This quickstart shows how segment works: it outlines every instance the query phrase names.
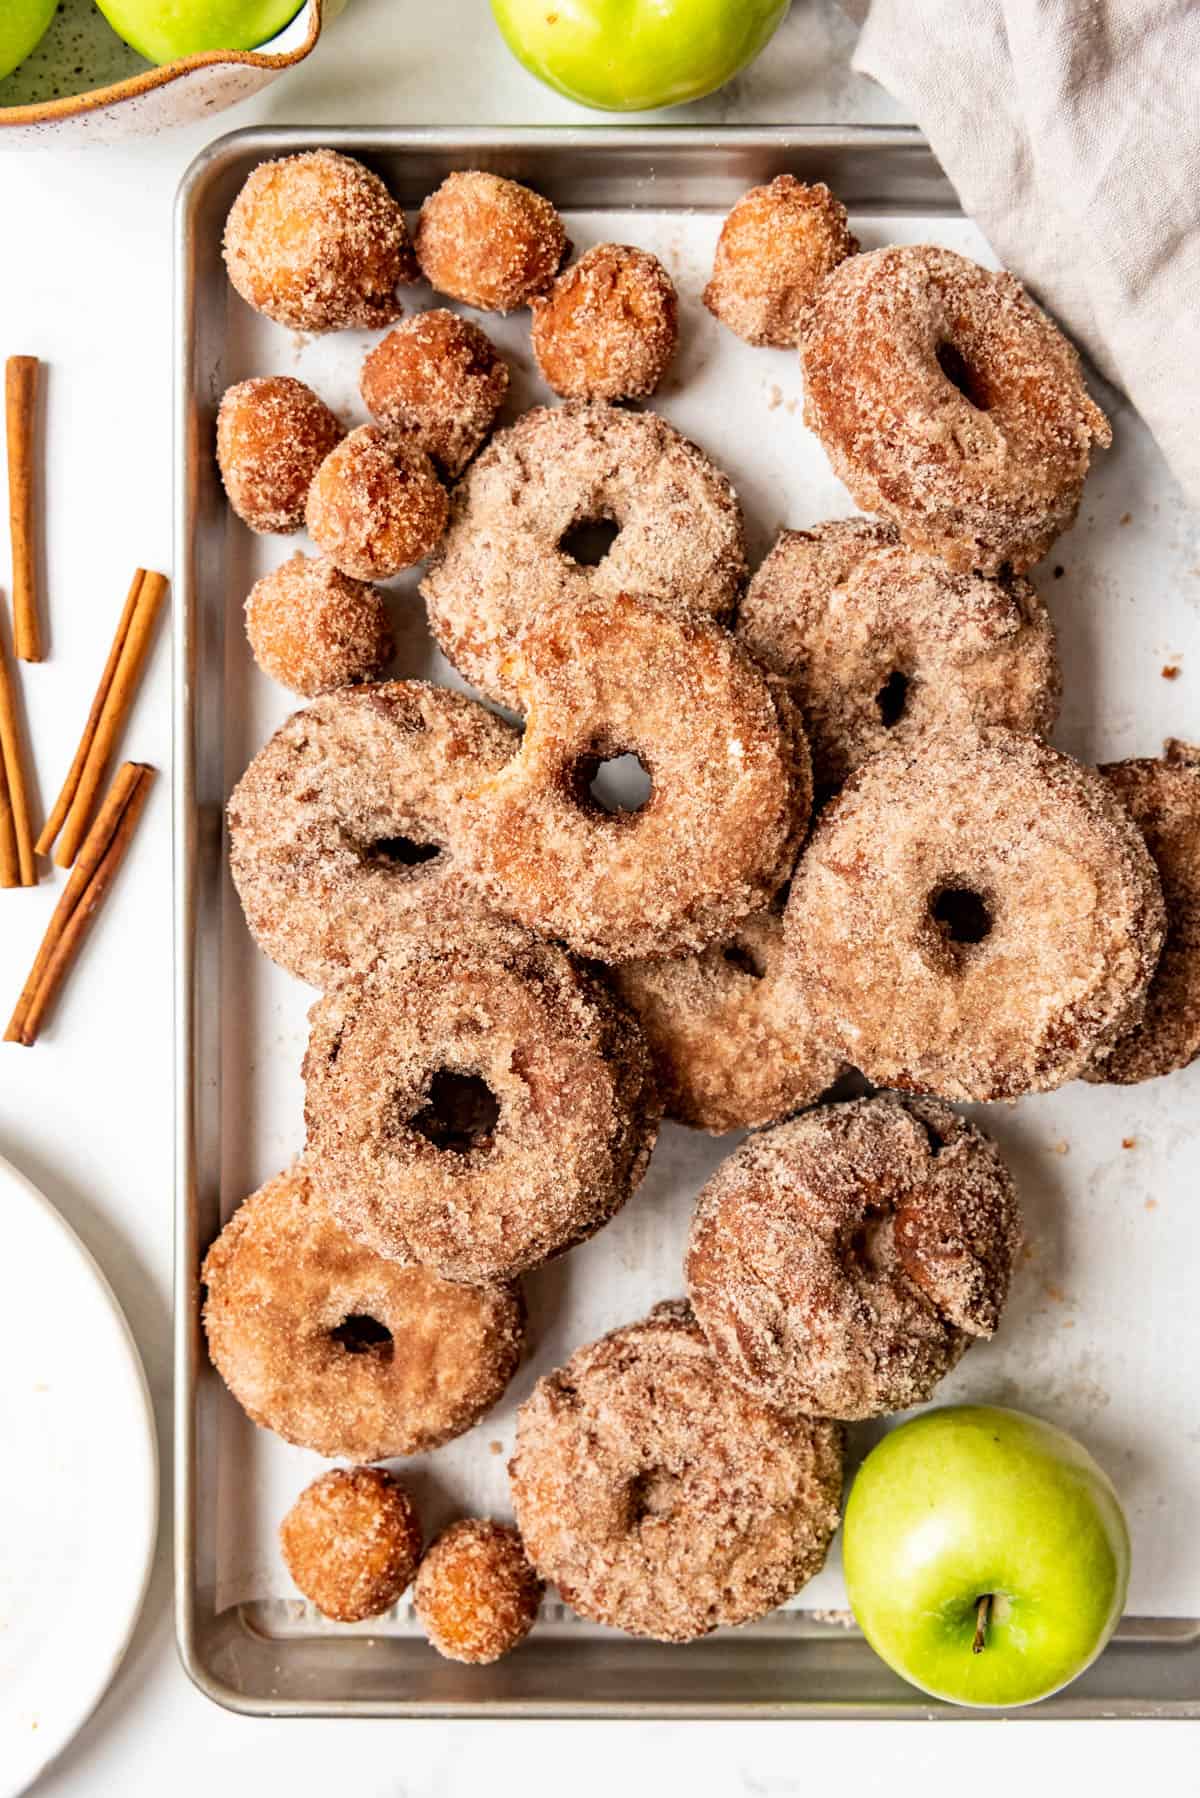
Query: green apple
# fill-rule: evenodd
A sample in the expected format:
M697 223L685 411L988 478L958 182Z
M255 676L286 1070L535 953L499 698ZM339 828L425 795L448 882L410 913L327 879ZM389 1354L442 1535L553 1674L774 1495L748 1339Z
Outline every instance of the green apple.
M887 1435L863 1461L845 1512L843 1552L848 1595L856 1618L871 1645L894 1670L927 1693L964 1705L1008 1707L1032 1703L1069 1683L1090 1665L1107 1643L1122 1613L1129 1577L1130 1547L1127 1525L1111 1481L1080 1444L1045 1421L1009 1409L964 1405L925 1412Z
M3 0L0 4L0 79L8 75L29 56L45 33L56 10L58 0Z
M97 0L98 5L118 35L147 60L160 64L207 50L251 50L269 41L300 12L305 0Z
M766 45L787 11L788 0L491 0L495 18L510 49L532 74L575 101L604 110L641 110L675 105L713 92L754 59Z

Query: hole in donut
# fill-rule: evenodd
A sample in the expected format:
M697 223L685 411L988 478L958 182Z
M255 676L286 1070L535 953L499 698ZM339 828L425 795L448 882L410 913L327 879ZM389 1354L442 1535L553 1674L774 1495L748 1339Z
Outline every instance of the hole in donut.
M890 729L895 726L905 713L910 683L909 677L899 670L891 673L876 695L875 702L883 727Z
M929 908L931 918L946 943L958 949L973 947L986 940L992 928L992 915L985 899L977 892L966 886L946 886L939 889L931 896Z
M591 810L608 815L635 814L644 809L652 794L652 778L635 752L619 751L607 756L597 754L583 758L575 765L571 781L578 800Z
M464 1154L471 1151L490 1148L493 1135L500 1116L500 1105L487 1083L477 1075L450 1069L438 1069L431 1078L426 1105L410 1120L411 1127L438 1149Z
M385 865L408 868L415 868L432 862L444 853L443 846L435 842L419 842L405 835L378 839L366 845L362 852L364 861Z
M893 1215L875 1212L869 1213L852 1235L847 1250L847 1262L871 1276L887 1270L892 1258L891 1252L894 1229Z
M732 943L722 948L722 958L727 964L746 976L756 979L764 978L766 971L765 964L749 949L738 943Z
M566 556L581 567L597 567L603 562L611 550L620 531L620 526L610 518L580 519L570 526L559 541L558 548Z
M944 340L936 349L936 358L942 372L951 385L977 410L984 411L989 409L990 401L986 388L980 376L969 364L954 344Z
M660 1468L650 1468L639 1473L629 1482L627 1490L627 1511L629 1528L636 1528L649 1518L660 1518L669 1516L676 1504L678 1493L678 1479L669 1472Z
M386 1325L368 1314L352 1314L330 1332L331 1339L350 1355L371 1355L380 1360L391 1361L393 1353L393 1337Z

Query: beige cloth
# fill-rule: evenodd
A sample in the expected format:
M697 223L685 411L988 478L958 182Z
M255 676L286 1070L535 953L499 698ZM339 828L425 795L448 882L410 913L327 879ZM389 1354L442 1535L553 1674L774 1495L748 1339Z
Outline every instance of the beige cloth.
M845 0L862 27L853 62L911 109L971 214L1001 259L1065 325L1106 377L1124 390L1149 424L1183 488L1200 504L1200 0Z

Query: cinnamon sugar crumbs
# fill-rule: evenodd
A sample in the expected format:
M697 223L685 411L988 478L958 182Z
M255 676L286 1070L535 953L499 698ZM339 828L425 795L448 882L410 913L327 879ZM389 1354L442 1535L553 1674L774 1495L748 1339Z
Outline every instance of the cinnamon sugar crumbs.
M1179 664L1167 664L1162 667L1161 672L1162 678L1169 681L1173 681L1179 678L1181 671Z
M1133 1150L1137 1145L1137 1139L1133 1137L1124 1137L1122 1141L1121 1145L1124 1150Z

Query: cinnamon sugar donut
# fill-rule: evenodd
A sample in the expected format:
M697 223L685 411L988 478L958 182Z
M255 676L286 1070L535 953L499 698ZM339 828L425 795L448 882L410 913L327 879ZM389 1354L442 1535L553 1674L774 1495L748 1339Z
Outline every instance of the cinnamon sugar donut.
M395 433L375 425L364 425L351 432L328 454L316 472L307 495L306 522L310 536L344 573L359 580L386 579L415 564L429 553L443 534L448 516L448 496L424 451Z
M687 1304L661 1303L645 1318L578 1350L562 1369L542 1379L517 1415L516 1450L509 1467L514 1507L528 1554L539 1571L583 1617L662 1642L683 1642L761 1617L793 1596L820 1569L839 1519L842 1473L842 1434L838 1425L771 1410L723 1377Z
M252 934L264 952L287 971L322 989L352 969L366 965L391 931L438 908L468 903L474 890L452 841L465 793L501 768L519 744L517 732L470 699L428 683L396 681L337 691L293 715L256 756L232 793L228 810L231 872Z
M225 390L218 410L216 436L218 465L232 510L256 533L292 533L303 526L308 489L319 466L344 435L340 422L324 402L304 383L288 376L250 378Z
M786 964L781 910L775 908L746 920L729 940L692 955L630 962L612 970L615 986L641 1023L652 1053L667 1117L711 1133L763 1126L790 1115L820 1097L845 1070L845 1064L815 1033L802 995Z
M385 1470L374 1467L332 1468L307 1486L282 1520L279 1533L282 1556L297 1587L326 1617L342 1622L356 1622L388 1611L414 1581L423 1537L415 1508L406 1489Z
M512 1276L570 1248L596 1232L623 1205L643 1176L655 1138L659 1111L647 1049L635 1022L607 988L554 945L539 942L514 926L479 923L473 929L426 933L421 939L395 940L368 971L351 976L312 1008L304 1072L309 1161L314 1182L348 1230L379 1253L429 1263L450 1279L480 1280Z
M1057 715L1062 686L1054 630L1048 612L1027 578L1006 573L994 577L952 572L938 559L901 546L894 528L875 520L832 520L807 531L784 531L752 580L739 613L737 635L756 660L787 680L805 719L818 789L835 788L868 756L885 747L909 747L926 729L995 725L1042 734L1050 732Z
M507 312L524 305L550 285L567 249L562 220L549 199L519 183L484 171L453 171L421 207L413 245L422 273L434 288L475 308Z
M389 325L401 314L395 286L418 278L403 211L378 177L355 159L324 148L262 163L251 172L235 200L225 228L224 254L231 285L249 305L282 325L298 331L322 332Z
M938 1100L900 1100L887 1095L819 1109L750 1138L719 1168L700 1195L692 1223L685 1269L692 1306L723 1373L759 1399L782 1410L850 1420L879 1416L924 1402L975 1340L993 1335L1004 1307L1021 1233L1014 1185L994 1143Z
M433 1542L421 1562L414 1595L415 1611L433 1647L446 1658L470 1665L490 1665L516 1648L534 1626L544 1587L528 1560L516 1528L489 1519L469 1518L453 1523Z
M260 670L302 696L311 697L381 675L395 650L386 602L380 590L346 576L327 558L312 558L298 552L256 582L245 602L246 635Z
M376 419L419 446L447 476L457 476L489 435L509 388L509 367L481 328L447 309L434 309L404 320L372 349L364 361L360 385L364 403Z
M913 752L887 750L865 762L822 815L793 879L784 932L817 1025L873 1083L964 1099L1001 1099L1054 1088L1079 1075L1140 1020L1164 935L1163 903L1158 876L1138 830L1104 778L1035 738L992 727L982 732L930 733Z
M952 569L997 573L1005 563L1020 574L1033 564L1074 520L1093 445L1111 443L1109 423L1087 393L1075 350L1011 275L990 271L939 245L897 245L852 257L834 270L818 292L801 341L806 421L822 441L833 467L861 508L892 520L909 546L942 557Z
M1161 878L1166 911L1166 935L1161 958L1148 991L1143 1021L1119 1040L1110 1053L1086 1072L1087 1079L1126 1084L1157 1078L1187 1066L1200 1055L1200 750L1172 742L1164 759L1134 760L1108 765L1100 769L1141 831Z
M787 876L806 828L812 799L808 752L795 710L720 627L665 601L593 595L541 608L519 637L508 670L527 718L521 748L504 770L482 781L469 803L474 829L468 852L496 906L585 955L609 962L699 948L733 931L747 915L764 908ZM651 781L649 798L637 811L608 811L591 792L598 768L627 753L636 756Z
M558 277L548 294L532 301L532 347L541 375L555 392L567 398L611 400L649 396L657 389L675 353L678 340L678 297L673 283L657 256L632 246L604 242L592 248Z
M833 268L857 251L859 243L849 230L846 210L823 183L809 185L786 173L743 194L724 221L716 248L712 277L703 294L703 304L722 324L754 346L795 347L818 288Z
M495 700L515 704L516 686L504 667L515 633L540 603L555 599L582 602L591 594L612 596L624 591L677 600L697 613L724 619L732 609L746 572L742 514L731 484L706 456L657 414L573 401L559 408L535 408L493 439L453 492L450 525L421 582L432 630L445 654L464 677ZM608 521L618 529L611 546L595 566L574 559L590 552L578 539L581 528Z
M314 1192L306 1168L298 1162L243 1203L208 1252L200 1275L208 1287L203 1316L213 1365L252 1421L293 1443L329 1457L374 1461L425 1452L467 1431L498 1401L522 1358L526 1318L519 1288L505 1284L468 1286L443 1280L432 1269L378 1256L349 1237Z

